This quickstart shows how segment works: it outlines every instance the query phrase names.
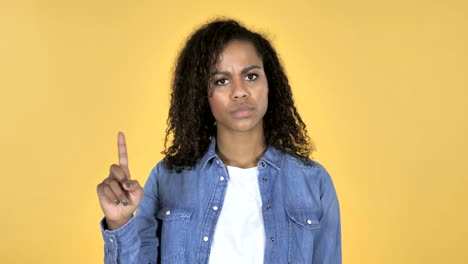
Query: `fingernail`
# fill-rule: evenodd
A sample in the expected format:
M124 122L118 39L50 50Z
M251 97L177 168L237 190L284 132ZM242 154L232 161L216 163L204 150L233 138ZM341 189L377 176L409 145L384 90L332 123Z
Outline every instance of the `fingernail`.
M126 181L125 184L127 188L130 188L131 186L131 182L130 181Z
M128 201L125 199L123 199L122 202L123 205L126 206L128 205Z
M120 201L116 199L115 201L114 199L114 202L117 206L120 202Z

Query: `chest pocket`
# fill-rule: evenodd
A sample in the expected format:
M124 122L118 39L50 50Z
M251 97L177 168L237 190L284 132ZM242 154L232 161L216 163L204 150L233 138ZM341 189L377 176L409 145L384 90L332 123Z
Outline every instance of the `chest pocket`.
M314 245L319 237L320 231L320 220L321 212L307 209L291 209L287 210L288 222L288 259L289 263L301 264L304 263L312 263Z
M188 232L189 223L194 209L188 208L174 208L166 207L160 210L159 210L156 216L160 221L161 234L160 241L160 247L161 263L171 263L184 258L185 256L186 237Z

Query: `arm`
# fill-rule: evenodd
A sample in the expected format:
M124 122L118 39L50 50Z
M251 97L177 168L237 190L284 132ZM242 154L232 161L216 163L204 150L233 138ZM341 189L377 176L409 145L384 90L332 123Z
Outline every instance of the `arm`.
M323 210L323 214L320 222L321 230L320 237L314 248L314 259L313 263L330 264L342 264L341 239L341 234L340 213L339 204L335 189L331 178L327 171L323 168L320 177L321 177L321 201Z
M105 243L105 257L104 259L106 264L129 263L156 263L158 255L158 249L159 241L156 234L158 226L155 216L158 210L159 201L158 196L156 176L157 172L157 166L151 172L144 187L144 194L135 216L131 218L129 222L123 226L115 230L106 230L105 218L101 223L101 228Z

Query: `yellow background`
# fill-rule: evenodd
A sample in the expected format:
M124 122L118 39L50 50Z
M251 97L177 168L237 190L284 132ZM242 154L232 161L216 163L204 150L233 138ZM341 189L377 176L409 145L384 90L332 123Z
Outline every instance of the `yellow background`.
M468 3L462 0L414 1L335 1L218 1L128 1L106 0L66 1L60 0L26 1L0 0L0 7L0 156L1 187L0 206L0 263L103 263L103 244L98 224L102 216L95 187L108 173L109 166L117 161L116 137L119 130L127 135L131 175L143 183L154 164L160 159L168 106L170 76L176 55L187 35L207 19L220 15L238 18L252 28L269 34L282 58L291 81L297 105L319 150L313 156L329 170L334 180L341 204L344 263L468 263L468 226L468 155Z

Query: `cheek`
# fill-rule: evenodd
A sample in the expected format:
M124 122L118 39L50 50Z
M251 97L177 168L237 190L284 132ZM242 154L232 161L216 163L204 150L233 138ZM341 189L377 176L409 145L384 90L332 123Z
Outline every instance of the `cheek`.
M262 103L262 105L265 109L265 111L268 105L268 86L266 86L266 87L263 91L261 96L262 100L261 105Z
M209 103L211 110L212 113L215 118L219 116L222 108L223 108L223 104L222 100L220 100L215 96L211 96L209 99Z

